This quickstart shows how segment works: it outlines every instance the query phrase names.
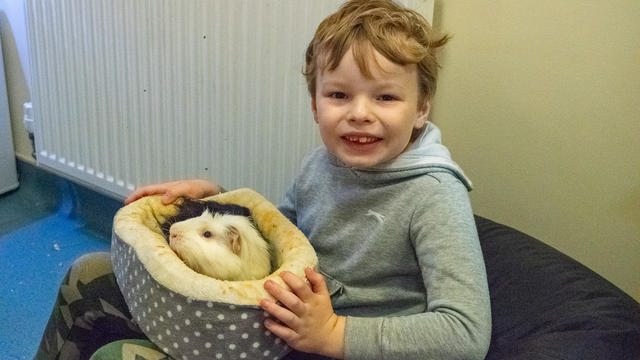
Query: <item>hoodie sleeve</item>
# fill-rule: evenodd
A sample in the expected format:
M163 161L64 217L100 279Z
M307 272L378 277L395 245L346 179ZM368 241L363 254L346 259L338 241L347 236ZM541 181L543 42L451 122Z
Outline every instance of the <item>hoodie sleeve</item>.
M413 215L410 233L420 267L426 291L427 307L423 313L399 317L387 317L367 318L347 317L345 333L345 358L350 359L483 359L488 350L491 332L490 302L485 267L467 191L463 184L451 176L443 176L439 182L425 192Z

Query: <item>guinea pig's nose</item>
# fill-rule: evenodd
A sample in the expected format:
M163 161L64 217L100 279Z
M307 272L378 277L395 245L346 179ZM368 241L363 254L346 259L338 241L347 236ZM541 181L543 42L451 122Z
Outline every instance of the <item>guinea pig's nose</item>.
M177 238L177 234L175 233L171 233L170 236L171 239L173 239Z

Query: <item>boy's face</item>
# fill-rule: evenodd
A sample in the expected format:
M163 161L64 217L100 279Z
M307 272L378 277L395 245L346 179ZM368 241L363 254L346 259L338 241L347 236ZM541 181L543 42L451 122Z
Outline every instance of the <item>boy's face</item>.
M418 79L416 65L401 66L390 61L372 48L372 56L367 60L373 79L368 79L362 74L353 56L351 49L346 52L338 67L332 71L321 71L316 78L316 94L312 101L312 108L315 120L319 126L321 138L329 152L348 165L356 167L371 167L390 161L405 151L409 144L412 131L425 125L430 104L426 101L419 107Z

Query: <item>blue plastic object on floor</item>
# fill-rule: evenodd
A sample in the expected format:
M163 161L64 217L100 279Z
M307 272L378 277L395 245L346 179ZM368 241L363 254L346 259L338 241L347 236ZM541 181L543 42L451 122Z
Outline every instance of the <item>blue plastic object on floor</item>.
M0 359L32 359L38 347L42 333L50 315L60 283L72 262L82 254L95 251L109 251L111 222L116 210L121 206L120 202L77 185L25 163L18 163L21 186L18 190L0 196L0 309L4 310L0 324Z

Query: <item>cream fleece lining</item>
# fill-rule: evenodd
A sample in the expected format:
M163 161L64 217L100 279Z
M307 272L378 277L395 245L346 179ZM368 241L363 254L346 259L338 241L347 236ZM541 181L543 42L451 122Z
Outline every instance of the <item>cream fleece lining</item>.
M314 250L302 232L277 210L275 206L253 190L247 189L240 189L205 198L223 203L232 203L249 208L260 231L271 244L276 270L264 279L247 281L222 281L197 273L183 263L171 249L162 234L160 225L166 218L175 214L177 208L173 205L163 206L159 196L144 197L120 209L114 219L114 234L131 246L149 274L159 283L172 291L194 299L242 305L258 305L261 298L270 298L262 286L268 278L285 286L279 276L281 272L286 270L303 277L305 267L317 267L318 261Z

